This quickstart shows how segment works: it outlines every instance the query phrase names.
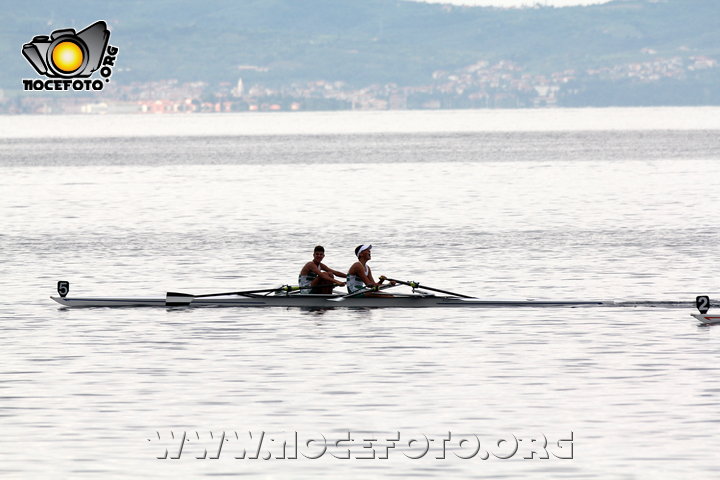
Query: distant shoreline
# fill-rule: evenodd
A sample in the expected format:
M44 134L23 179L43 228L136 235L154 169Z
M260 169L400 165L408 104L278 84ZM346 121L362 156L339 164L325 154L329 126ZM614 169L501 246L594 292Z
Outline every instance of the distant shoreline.
M613 107L609 108L471 110L401 111L264 112L156 115L119 114L97 115L0 115L0 138L87 138L110 137L194 136L320 135L325 134L384 134L504 132L659 130L720 130L720 107Z

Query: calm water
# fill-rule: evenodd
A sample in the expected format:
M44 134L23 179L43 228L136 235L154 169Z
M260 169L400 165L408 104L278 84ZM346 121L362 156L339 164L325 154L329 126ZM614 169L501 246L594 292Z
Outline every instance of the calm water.
M486 478L716 478L720 472L720 328L699 327L683 308L400 310L105 309L65 310L48 300L60 279L71 281L71 295L161 296L168 290L202 293L291 284L318 242L327 248L326 264L345 271L357 243L373 243L373 271L486 298L692 300L700 292L719 297L720 126L702 127L707 108L654 111L591 110L552 113L538 128L529 128L536 113L486 112L474 128L447 127L477 122L477 113L407 113L370 116L344 113L315 115L283 117L275 135L265 117L236 115L162 118L106 117L78 117L52 117L65 133L54 135L45 118L0 118L0 274L2 288L0 352L0 478L198 478L224 476L283 478L481 477ZM318 444L300 449L300 459L278 459L278 445L294 431L300 440L327 437L328 453L312 461ZM251 446L248 430L272 459L235 459L239 445ZM400 437L386 459L364 459L363 439L375 439L376 458L389 439ZM547 438L549 459L528 459L529 440ZM155 458L179 450L170 433L190 439L178 460ZM206 450L213 456L223 431L227 438L219 459L196 460ZM556 446L572 432L573 459L556 458L569 451ZM407 449L408 439L432 439L424 457L420 440ZM480 452L471 457L474 434L480 441ZM331 446L349 432L354 442ZM350 445L351 459L333 457ZM25 121L39 126L32 134L21 128ZM518 452L504 460L514 441Z

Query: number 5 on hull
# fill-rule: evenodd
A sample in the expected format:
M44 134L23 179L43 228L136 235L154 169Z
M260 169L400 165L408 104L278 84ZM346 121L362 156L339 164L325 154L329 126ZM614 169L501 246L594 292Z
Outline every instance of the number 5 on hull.
M69 286L70 286L68 281L58 281L57 288L58 293L62 298L66 297L69 292Z

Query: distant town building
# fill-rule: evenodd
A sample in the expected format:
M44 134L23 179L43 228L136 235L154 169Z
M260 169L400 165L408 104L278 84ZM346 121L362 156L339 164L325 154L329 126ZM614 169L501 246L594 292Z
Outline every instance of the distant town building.
M243 79L239 78L235 87L232 91L232 93L233 97L237 98L241 98L244 94L244 86Z
M101 94L84 97L45 95L9 95L0 89L0 113L32 113L36 114L79 113L89 114L122 113L170 114L175 113L282 111L350 109L356 110L484 108L540 108L544 107L602 105L602 95L598 101L592 90L613 91L616 98L623 98L623 88L632 87L624 97L630 105L644 89L663 88L672 89L672 98L677 98L677 84L693 78L702 78L702 86L710 83L707 79L717 78L718 59L706 56L692 56L689 52L671 57L661 57L654 49L645 48L640 61L590 68L583 71L571 69L545 74L529 72L518 63L507 60L492 62L481 58L469 65L432 72L425 81L417 85L379 84L353 87L342 81L320 79L272 87L258 83L249 84L240 76L234 85L228 81L213 85L198 81L182 83L174 79L128 84L113 82ZM704 87L697 90L704 95L710 92L712 104L720 104L720 93ZM238 71L267 72L267 67L240 64ZM694 94L691 87L681 93ZM697 104L697 94L692 101Z

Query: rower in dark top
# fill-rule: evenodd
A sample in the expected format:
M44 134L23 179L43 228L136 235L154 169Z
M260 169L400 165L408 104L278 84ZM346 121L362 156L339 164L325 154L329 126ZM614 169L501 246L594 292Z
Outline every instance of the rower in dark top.
M334 276L343 277L347 277L344 273L330 268L321 262L325 256L324 247L317 245L314 250L313 260L305 264L299 275L298 281L301 288L300 292L306 294L331 294L335 285L342 286L346 283L336 280Z

